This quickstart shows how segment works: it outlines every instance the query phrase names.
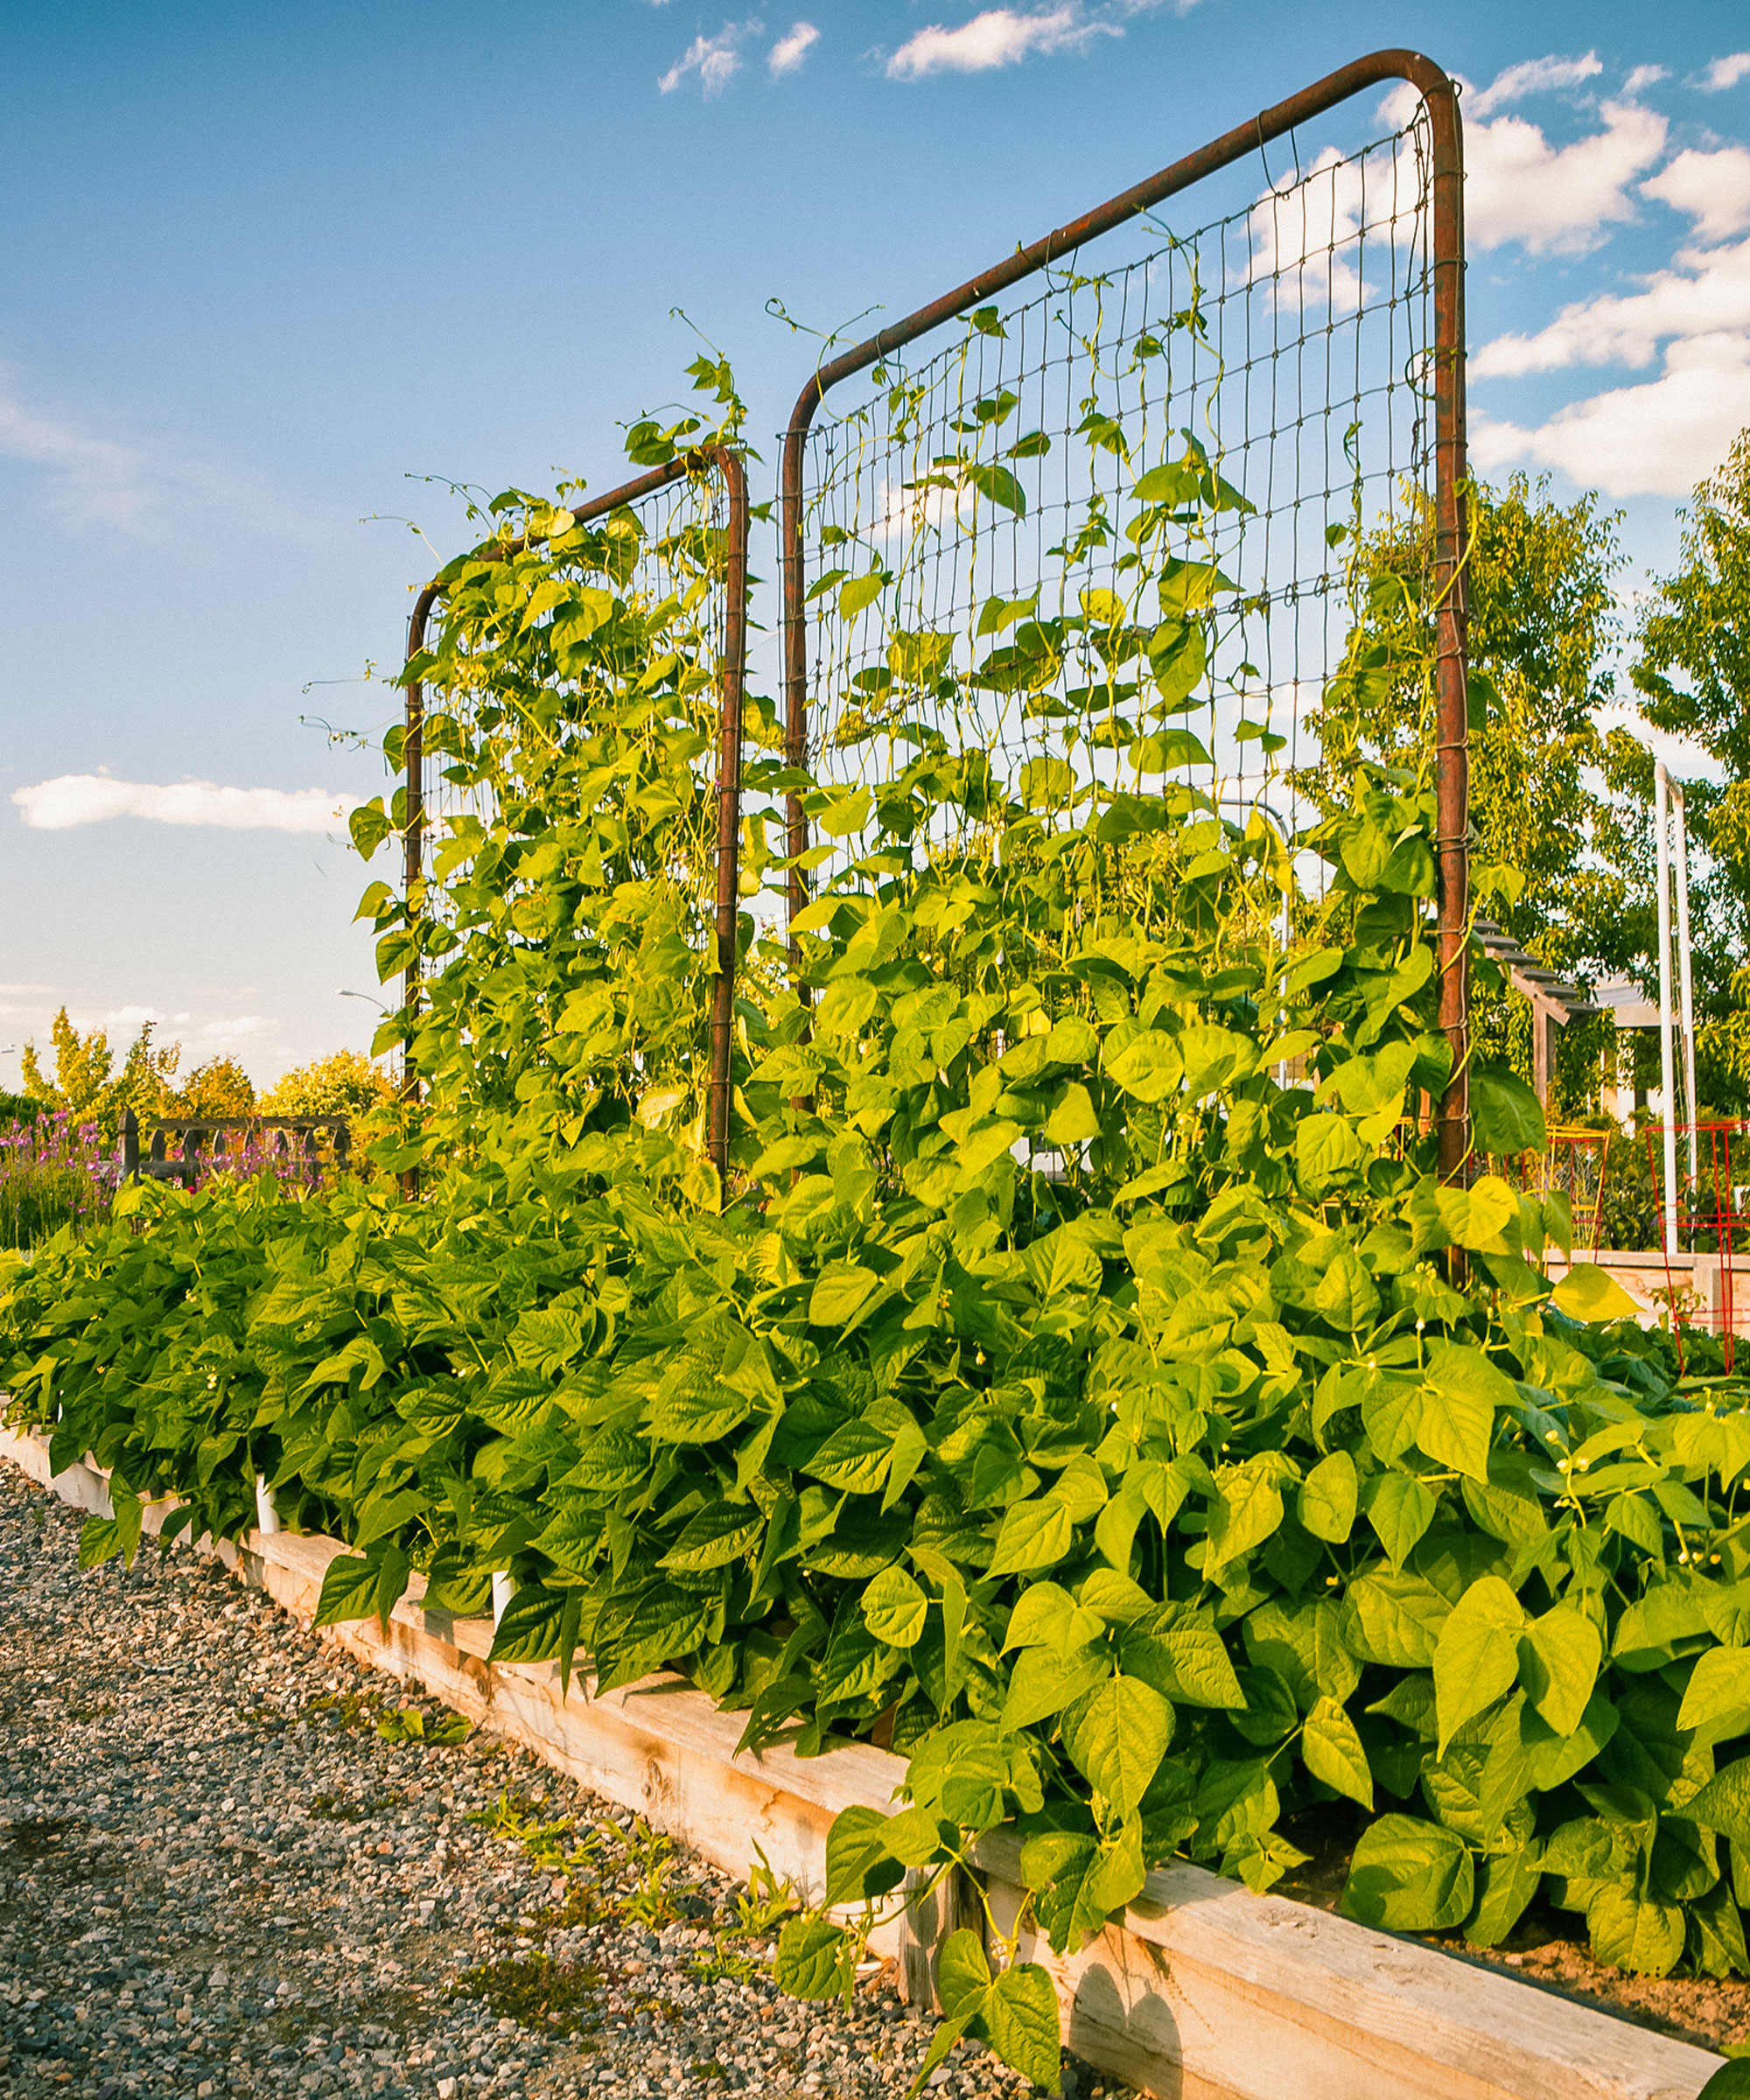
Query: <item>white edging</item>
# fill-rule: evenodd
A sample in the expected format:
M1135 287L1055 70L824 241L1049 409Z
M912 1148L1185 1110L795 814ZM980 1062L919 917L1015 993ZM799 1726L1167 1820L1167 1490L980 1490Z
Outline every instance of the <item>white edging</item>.
M1088 2061L1166 2100L1692 2100L1723 2059L1479 1965L1180 1864L1152 1873L1124 1921L1068 1959L1023 1939L1022 1955L1044 1963L1057 1985L1068 2044ZM579 1677L564 1694L556 1664L490 1664L493 1622L425 1612L417 1576L383 1632L374 1620L323 1629L323 1636L368 1663L421 1682L433 1696L686 1842L730 1874L744 1875L758 1844L774 1867L811 1891L822 1886L826 1831L837 1810L855 1803L889 1807L905 1760L860 1744L801 1760L786 1746L737 1755L741 1721L675 1676L656 1676L597 1698ZM346 1549L326 1538L256 1532L240 1547L200 1542L309 1626L329 1561ZM110 1515L104 1477L80 1464L51 1479L46 1438L0 1428L0 1454L76 1508ZM1000 1831L984 1839L978 1854L999 1927L1019 1912L1018 1845ZM173 1503L148 1505L146 1528L157 1531ZM873 1942L878 1951L899 1951L892 1927Z

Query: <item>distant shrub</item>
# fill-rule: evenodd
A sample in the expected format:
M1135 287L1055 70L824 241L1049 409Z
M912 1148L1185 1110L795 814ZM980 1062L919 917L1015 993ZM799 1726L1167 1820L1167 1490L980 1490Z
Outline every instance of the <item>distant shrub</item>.
M49 1113L26 1100L14 1114L9 1106L19 1097L0 1096L0 1246L25 1251L40 1245L66 1226L79 1231L108 1216L118 1172L115 1159L105 1155L95 1124L75 1124L65 1112Z

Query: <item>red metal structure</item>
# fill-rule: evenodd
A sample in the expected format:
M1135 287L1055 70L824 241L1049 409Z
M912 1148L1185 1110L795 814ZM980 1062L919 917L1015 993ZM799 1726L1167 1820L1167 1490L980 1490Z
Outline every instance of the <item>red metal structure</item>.
M1681 1350L1685 1332L1698 1331L1718 1338L1727 1372L1733 1368L1737 1327L1741 1324L1737 1281L1750 1267L1750 1121L1707 1119L1675 1125L1677 1176L1675 1187L1666 1188L1664 1166L1665 1125L1648 1123L1643 1130L1658 1229L1663 1242L1665 1304Z
M1576 1258L1600 1249L1610 1131L1582 1126L1555 1126L1549 1129L1547 1150L1523 1154L1512 1178L1530 1193L1541 1196L1559 1193L1567 1198L1572 1225L1572 1243Z

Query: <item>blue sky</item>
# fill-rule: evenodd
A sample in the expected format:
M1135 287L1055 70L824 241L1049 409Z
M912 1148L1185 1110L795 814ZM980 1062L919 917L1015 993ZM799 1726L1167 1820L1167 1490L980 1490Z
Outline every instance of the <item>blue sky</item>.
M1022 0L999 9L946 0L797 0L730 12L675 0L494 0L251 5L0 10L0 1052L46 1030L57 1004L124 1038L149 1014L196 1060L233 1053L258 1077L371 1033L374 969L351 914L365 875L326 813L335 796L377 791L382 762L327 740L322 723L379 732L396 702L379 676L399 658L409 590L467 537L459 506L429 474L489 486L617 478L619 423L676 396L694 345L677 305L736 360L759 437L780 426L811 352L765 312L768 298L826 330L876 304L896 315L1353 56L1392 42L1417 46L1466 80L1475 458L1483 471L1549 470L1560 494L1596 483L1622 508L1634 578L1672 556L1675 505L1750 418L1750 16L1741 4L1334 4L1333 0ZM1373 132L1373 97L1302 150ZM1243 205L1262 178L1241 170L1225 196Z

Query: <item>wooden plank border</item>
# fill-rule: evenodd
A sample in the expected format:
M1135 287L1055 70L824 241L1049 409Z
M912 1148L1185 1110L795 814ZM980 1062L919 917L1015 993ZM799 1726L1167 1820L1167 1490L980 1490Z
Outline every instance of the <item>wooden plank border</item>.
M1044 1963L1057 1985L1068 2040L1081 2056L1163 2100L1692 2100L1722 2060L1501 1972L1276 1896L1261 1896L1186 1863L1155 1872L1122 1922L1068 1959L1023 1937L1022 1955ZM836 1813L854 1802L886 1809L904 1771L904 1760L862 1745L803 1760L783 1746L737 1755L741 1723L675 1676L658 1676L598 1698L578 1676L566 1697L555 1664L491 1665L492 1623L424 1611L418 1577L382 1632L374 1620L323 1629L323 1637L361 1661L406 1680L688 1844L732 1876L745 1875L755 1846L807 1892L822 1886L826 1832ZM314 1536L254 1532L239 1546L198 1543L308 1627L338 1542ZM0 1427L0 1455L74 1507L109 1515L105 1477L84 1463L52 1477L46 1436ZM1004 1929L1019 1912L1018 1845L1009 1833L992 1833L977 1855L998 1922ZM902 1953L892 1927L872 1942L877 1952ZM157 1531L173 1503L149 1505L146 1528Z

